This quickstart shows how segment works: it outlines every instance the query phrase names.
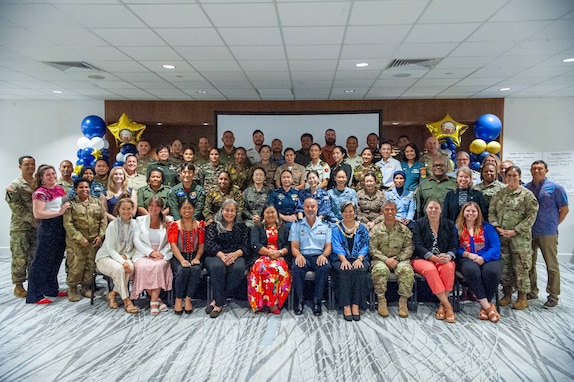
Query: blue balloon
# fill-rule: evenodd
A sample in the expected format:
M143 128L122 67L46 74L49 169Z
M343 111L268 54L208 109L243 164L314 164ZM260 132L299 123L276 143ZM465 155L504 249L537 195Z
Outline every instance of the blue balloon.
M132 154L136 154L137 152L137 148L135 145L131 144L125 144L121 147L120 152L125 155L129 153Z
M92 167L95 167L97 160L94 158L90 163L91 168Z
M85 164L85 160L81 158L77 160L76 163L77 166L83 166Z
M481 165L479 162L472 162L471 165L471 169L475 171L480 171Z
M94 164L93 166L92 162L95 162L95 157L91 155L88 155L83 158L85 164L90 164L93 168Z
M114 167L120 167L124 165L124 162L122 161L117 161L111 166Z
M479 162L480 160L480 155L472 153L471 152L470 157L471 162Z
M448 146L449 149L454 152L455 150L456 152L457 146L453 143L449 143Z
M102 159L106 160L107 162L110 156L109 150L107 149L101 149L100 151L102 155Z
M81 155L80 158L86 159L86 157L92 156L93 150L93 148L89 147L88 147L78 150L81 151Z
M448 149L448 144L446 143L442 143L441 145L441 149Z
M452 138L447 138L445 139L446 143L450 144L454 142L453 141Z
M490 155L490 152L489 152L485 150L486 151L483 151L480 155L480 161L482 164L482 162L486 157Z
M79 149L77 152L77 156L78 158L82 158L83 154L82 156L82 150L84 149Z
M502 123L499 118L495 115L491 114L484 114L479 117L475 123L474 130L476 137L483 140L488 143L489 142L496 139L500 134L502 127Z
M98 116L94 115L89 115L82 120L81 126L81 130L85 137L90 139L96 137L104 137L106 129L106 124L104 120Z

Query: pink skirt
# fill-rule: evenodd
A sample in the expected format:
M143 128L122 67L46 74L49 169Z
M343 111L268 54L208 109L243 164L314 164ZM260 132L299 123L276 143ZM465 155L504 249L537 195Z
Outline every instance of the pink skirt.
M134 267L135 269L132 288L130 296L132 299L136 299L145 289L155 289L160 288L167 291L172 289L173 279L173 275L169 261L164 259L160 260L156 260L148 257L142 257L134 262Z

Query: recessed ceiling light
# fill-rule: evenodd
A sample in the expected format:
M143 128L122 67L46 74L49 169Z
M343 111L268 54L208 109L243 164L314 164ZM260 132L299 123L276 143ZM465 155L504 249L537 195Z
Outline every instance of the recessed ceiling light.
M156 125L160 126L164 124L162 122L158 122L157 121Z
M353 93L356 91L353 89L347 89L343 91L346 93Z
M363 63L357 63L355 66L359 68L367 67L369 64L365 62L361 62Z
M395 77L402 78L411 76L411 74L409 73L399 73L392 75Z
M206 122L203 123L204 126L208 126L210 124Z
M499 91L507 91L511 89L510 87L502 87L504 88L500 88Z
M567 58L563 60L561 60L565 63L567 63L574 62L574 57L572 58Z
M392 125L396 126L400 124L400 122L396 121L394 121L393 123L392 121Z
M162 65L163 68L171 70L175 69L177 67L174 65L169 64L166 64Z
M57 94L61 94L64 92L57 90L53 90L52 93Z
M200 94L207 94L207 91L198 91L195 93Z

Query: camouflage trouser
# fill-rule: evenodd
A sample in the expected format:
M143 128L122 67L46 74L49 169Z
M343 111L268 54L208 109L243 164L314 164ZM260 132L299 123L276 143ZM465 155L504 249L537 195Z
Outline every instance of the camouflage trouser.
M397 276L398 280L398 295L404 297L411 297L413 293L414 275L414 271L409 260L399 262L394 272ZM385 263L381 261L375 261L372 267L371 271L375 292L378 297L384 297L387 289L387 284L391 271Z
M12 280L12 284L21 284L27 280L27 274L36 252L36 229L34 229L23 231L14 231L10 232L10 248L12 256L11 268Z
M515 287L519 292L530 293L531 289L529 274L532 264L532 254L531 239L519 235L509 239L502 237L500 238L501 244L501 260L503 268L501 278L501 284L505 287Z
M95 269L95 257L98 248L94 248L90 245L85 248L79 245L68 245L66 251L67 255L66 262L68 268L67 273L67 285L73 288L81 284L84 289L90 286Z

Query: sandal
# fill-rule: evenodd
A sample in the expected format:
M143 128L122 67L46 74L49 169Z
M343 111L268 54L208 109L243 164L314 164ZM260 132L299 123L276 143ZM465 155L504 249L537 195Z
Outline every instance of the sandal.
M108 293L108 304L111 309L117 309L118 307L118 305L116 301L116 292L114 291Z
M488 314L487 313L484 308L481 308L480 312L479 313L478 318L481 320L489 320Z
M445 309L443 305L441 304L440 304L438 309L435 315L435 318L438 320L444 320L445 318Z
M151 307L150 313L152 316L156 316L159 315L160 311L160 309L156 307L159 307L160 303L161 302L157 301L155 302L150 302L150 309ZM155 305L155 309L154 307Z
M489 320L494 323L496 323L500 320L500 316L496 309L495 305L491 304L487 311L488 316L488 320Z
M138 313L139 311L140 310L136 307L134 305L131 299L127 298L124 301L124 310L128 313Z
M159 305L160 303L159 307L159 311L162 312L166 312L168 309L167 305L160 299L158 299Z
M445 309L445 322L450 323L455 323L456 321L456 317L453 310L452 306L449 307Z

